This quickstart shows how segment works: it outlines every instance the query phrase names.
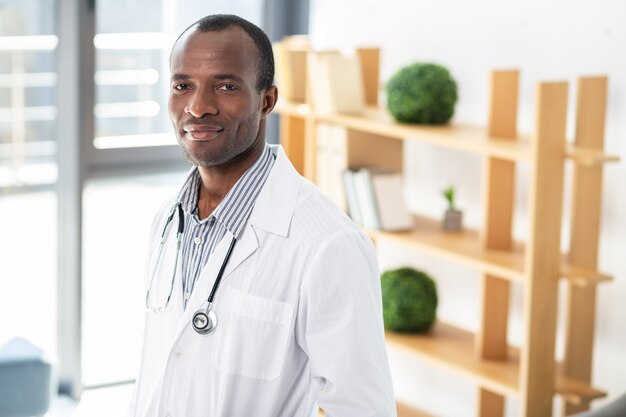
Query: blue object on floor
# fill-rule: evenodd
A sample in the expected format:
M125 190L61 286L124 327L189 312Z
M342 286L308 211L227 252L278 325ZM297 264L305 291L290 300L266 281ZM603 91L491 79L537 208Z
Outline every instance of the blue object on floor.
M0 417L27 417L45 414L49 409L53 390L52 383L52 367L50 362L46 360L43 351L26 340L21 338L14 338L0 348Z

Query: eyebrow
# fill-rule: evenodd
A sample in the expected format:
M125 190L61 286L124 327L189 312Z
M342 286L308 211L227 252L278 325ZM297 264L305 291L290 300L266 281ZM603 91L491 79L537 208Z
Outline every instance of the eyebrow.
M222 80L233 80L237 82L242 83L243 82L242 78L239 77L233 74L225 74L221 75L218 75L214 77L215 79Z
M243 79L233 74L219 74L221 75L216 75L214 78L218 80L233 80L239 83L243 83ZM181 74L177 73L172 75L172 80L188 80L192 78L190 75L186 74Z
M174 80L187 80L191 78L192 77L186 74L173 74L171 78Z

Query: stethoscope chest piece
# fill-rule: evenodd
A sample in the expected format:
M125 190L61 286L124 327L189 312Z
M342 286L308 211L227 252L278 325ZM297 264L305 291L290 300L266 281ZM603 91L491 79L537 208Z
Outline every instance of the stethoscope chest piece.
M205 309L201 308L195 312L192 318L192 327L199 335L206 335L212 333L217 326L217 315L212 309L212 302L223 275L227 263L231 255L236 242L236 238L233 238L229 247L227 253L219 271L210 294L207 300L207 305Z
M192 322L192 326L196 332L202 335L207 335L214 331L217 326L217 316L210 306L206 309L200 309L193 315Z

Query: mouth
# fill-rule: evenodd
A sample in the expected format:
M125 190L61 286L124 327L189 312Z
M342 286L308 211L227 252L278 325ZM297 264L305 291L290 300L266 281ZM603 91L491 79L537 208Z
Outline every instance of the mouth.
M213 139L221 133L224 129L223 127L211 125L188 125L183 128L185 138L192 141L207 141Z

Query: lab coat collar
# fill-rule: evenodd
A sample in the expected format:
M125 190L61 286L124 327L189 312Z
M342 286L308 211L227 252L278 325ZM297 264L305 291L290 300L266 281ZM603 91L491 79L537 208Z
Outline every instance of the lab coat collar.
M288 235L300 188L300 176L287 157L281 145L278 145L276 160L263 188L258 197L248 222L253 226L274 234L285 237Z

